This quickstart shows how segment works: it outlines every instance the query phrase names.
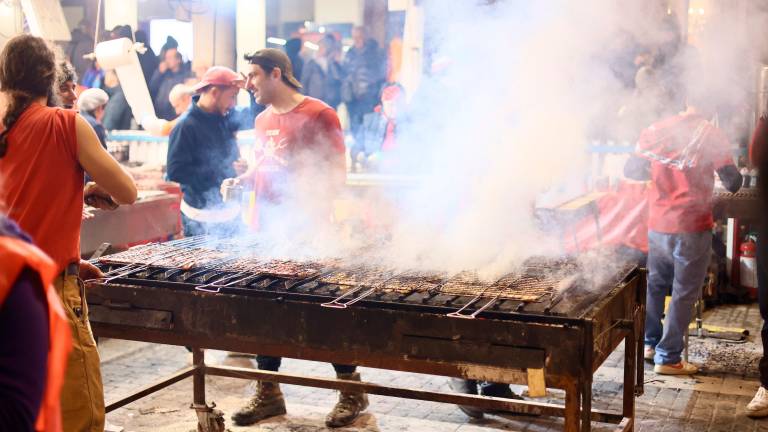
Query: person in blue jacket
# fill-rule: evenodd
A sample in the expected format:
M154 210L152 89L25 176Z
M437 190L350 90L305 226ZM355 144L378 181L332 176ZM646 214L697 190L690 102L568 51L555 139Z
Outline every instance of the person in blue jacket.
M183 194L181 205L182 225L186 236L209 234L224 236L232 235L239 227L239 207L225 204L220 193L220 186L223 180L237 175L235 166L240 157L235 135L238 130L251 128L259 108L252 100L251 107L244 109L235 109L236 98L244 82L240 75L226 67L214 66L208 70L194 89L196 94L190 107L181 117L171 133L167 158L167 179L180 183Z

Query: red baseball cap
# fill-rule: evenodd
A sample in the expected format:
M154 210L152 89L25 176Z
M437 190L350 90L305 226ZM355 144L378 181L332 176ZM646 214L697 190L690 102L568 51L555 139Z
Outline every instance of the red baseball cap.
M224 66L213 66L206 71L200 82L193 86L194 93L199 93L205 88L212 85L225 86L243 87L245 82L242 76L238 74L234 71Z

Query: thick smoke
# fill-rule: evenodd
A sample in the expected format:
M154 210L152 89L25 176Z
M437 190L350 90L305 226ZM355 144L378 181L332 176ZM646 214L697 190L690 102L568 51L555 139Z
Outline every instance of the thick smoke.
M747 70L753 66L754 43L732 13L723 13L700 38L698 52L683 48L677 18L662 2L599 0L502 1L489 5L482 2L433 0L424 2L432 63L441 66L428 71L411 100L411 122L402 126L397 159L417 167L422 179L411 189L399 189L388 196L376 196L372 209L388 209L375 215L386 228L386 241L368 232L350 236L348 228L324 224L321 228L298 217L307 205L314 206L311 176L279 206L280 222L261 234L284 255L341 255L389 267L455 271L476 269L490 279L510 270L532 255L557 255L563 253L558 227L541 227L534 215L535 206L561 202L587 192L589 160L586 149L590 142L611 140L633 144L638 132L658 118L684 110L685 91L705 89L714 104L744 107L752 98ZM652 51L658 60L635 80L635 70L621 70L642 50ZM360 247L370 251L361 256Z

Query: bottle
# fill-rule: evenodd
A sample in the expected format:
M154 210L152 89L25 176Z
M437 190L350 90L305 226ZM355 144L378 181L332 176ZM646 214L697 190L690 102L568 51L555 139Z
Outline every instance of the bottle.
M758 179L758 172L756 168L754 168L749 172L750 178L750 187L755 188L757 187Z
M740 270L740 286L750 289L757 289L756 252L756 244L754 240L748 237L740 246L740 254L739 258Z

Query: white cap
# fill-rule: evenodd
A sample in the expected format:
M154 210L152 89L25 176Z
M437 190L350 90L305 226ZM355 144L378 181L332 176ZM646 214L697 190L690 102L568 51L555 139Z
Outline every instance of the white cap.
M79 111L89 112L94 110L99 107L104 105L108 102L109 98L108 94L104 90L97 88L89 88L80 94L77 100L77 106Z

